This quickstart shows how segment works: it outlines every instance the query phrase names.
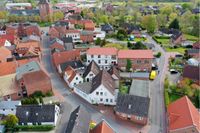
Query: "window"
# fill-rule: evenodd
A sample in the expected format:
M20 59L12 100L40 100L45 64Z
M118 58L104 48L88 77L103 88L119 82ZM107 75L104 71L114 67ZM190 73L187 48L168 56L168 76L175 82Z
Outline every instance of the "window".
M107 96L107 92L105 92L104 95Z
M76 80L78 80L78 77L76 77Z
M100 92L101 97L103 94L103 92Z
M108 102L108 99L106 99L106 102Z
M111 104L113 101L113 99L110 99Z
M140 64L141 62L141 60L137 60L137 64Z
M95 55L91 55L91 58L95 57L93 56Z
M73 84L76 85L76 83Z
M90 61L91 60L88 60L88 64Z
M147 60L145 60L145 63L149 63L149 61Z
M99 92L96 92L96 95L99 95Z
M5 109L2 110L5 111Z
M107 60L105 60L105 64L107 64Z
M21 93L18 93L18 96L21 96Z
M98 58L102 57L100 56L102 55L98 55Z
M12 112L14 109L11 109Z
M89 76L93 76L93 74L89 74Z
M78 82L81 83L81 81Z
M101 97L100 99L101 103L103 100Z
M99 65L101 62L101 60L98 60Z

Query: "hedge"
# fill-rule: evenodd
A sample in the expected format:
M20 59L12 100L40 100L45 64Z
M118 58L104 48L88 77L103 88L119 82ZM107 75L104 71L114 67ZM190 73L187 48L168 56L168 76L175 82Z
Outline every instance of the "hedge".
M49 131L54 129L54 126L52 125L17 125L16 128L17 131Z
M155 38L160 39L170 39L170 37L168 36L154 36Z

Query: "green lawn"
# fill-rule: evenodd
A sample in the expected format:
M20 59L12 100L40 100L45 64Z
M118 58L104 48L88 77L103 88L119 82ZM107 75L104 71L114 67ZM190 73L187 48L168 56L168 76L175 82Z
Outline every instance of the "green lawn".
M171 39L157 39L158 43L159 42L164 46L169 46L170 40Z
M124 94L128 94L129 88L128 90L128 86L122 85L121 85L119 90L120 92L120 93Z
M141 41L139 42L146 41L146 38L136 38L132 41L138 42Z
M184 34L185 39L192 41L196 41L200 39L199 38L195 36L187 34Z
M177 48L171 48L167 47L165 48L167 52L179 52L180 54L184 54L186 49L186 48L181 47Z

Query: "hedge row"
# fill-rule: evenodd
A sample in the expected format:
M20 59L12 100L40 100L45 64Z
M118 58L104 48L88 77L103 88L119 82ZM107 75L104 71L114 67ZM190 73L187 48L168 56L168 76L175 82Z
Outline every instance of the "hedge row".
M155 38L160 39L170 39L170 37L168 36L154 36Z
M54 126L52 125L17 125L16 128L17 131L49 131L54 129Z

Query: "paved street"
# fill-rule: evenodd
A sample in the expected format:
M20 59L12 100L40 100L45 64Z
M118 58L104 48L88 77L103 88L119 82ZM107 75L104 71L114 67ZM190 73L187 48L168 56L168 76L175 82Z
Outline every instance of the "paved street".
M42 37L43 39L42 45L43 43L42 56L42 62L50 76L51 77L53 86L57 89L58 92L62 94L66 101L67 102L62 105L64 109L60 123L57 128L56 132L61 133L63 133L66 127L67 122L69 117L69 112L71 112L73 108L77 107L78 105L82 105L84 109L88 111L91 115L93 120L97 122L102 121L100 120L104 119L108 121L110 125L114 127L118 133L138 133L140 132L144 133L148 132L149 126L148 124L146 127L142 128L133 124L129 122L120 120L111 115L102 114L94 105L91 105L76 95L70 92L69 89L63 79L58 75L56 70L52 63L51 57L51 53L49 47L49 41L48 37L43 35ZM163 96L163 87L164 76L167 69L167 65L168 59L167 53L149 37L148 37L151 42L155 44L156 48L156 51L161 51L162 55L159 63L159 67L160 73L156 79L152 82L151 83L151 93L152 99L151 97L150 114L150 118L151 128L149 132L152 133L158 133L162 132L165 133L166 129L166 125L165 110Z

